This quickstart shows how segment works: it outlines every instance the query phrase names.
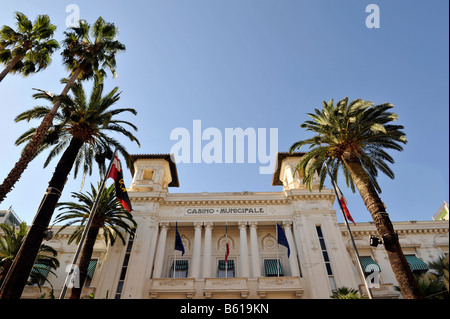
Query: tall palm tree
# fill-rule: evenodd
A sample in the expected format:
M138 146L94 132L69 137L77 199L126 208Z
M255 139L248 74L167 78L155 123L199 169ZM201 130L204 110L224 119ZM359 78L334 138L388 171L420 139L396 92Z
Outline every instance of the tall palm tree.
M88 100L85 91L80 81L71 86L72 95L61 97L62 105L60 112L55 114L55 122L49 129L42 143L36 152L36 156L46 150L51 149L44 164L44 168L69 145L75 135L80 136L88 142L83 143L74 164L74 178L77 178L79 171L83 171L83 182L86 175L92 175L93 159L99 165L100 173L104 174L106 169L105 160L113 157L113 148L117 148L123 155L130 165L129 155L125 148L115 139L107 135L108 132L116 132L126 136L132 141L140 142L126 129L121 125L125 124L137 132L137 127L129 121L114 118L114 116L124 112L129 112L136 115L136 111L132 108L123 108L111 110L104 114L101 113L120 100L121 93L117 86L103 97L104 83L99 77L95 77L92 91ZM15 122L28 121L44 118L51 108L43 106L38 106L20 114L15 118ZM26 144L24 151L29 146L25 143L30 143L37 129L32 127L17 139L15 145ZM44 92L35 94L35 99L42 99L52 102L57 98ZM66 78L62 82L67 82Z
M63 42L64 49L62 53L63 58L63 62L70 74L70 78L65 84L60 96L66 96L70 88L77 79L82 80L93 78L95 74L103 77L106 74L105 69L109 69L115 77L116 75L115 66L116 68L115 54L125 50L125 46L117 40L118 30L113 23L107 23L100 16L92 27L84 21L80 21L79 27L71 27L65 33L65 38ZM0 204L19 179L31 160L35 157L37 151L44 139L48 130L52 125L53 119L59 108L61 103L61 98L55 98L53 106L43 119L40 125L34 134L31 141L22 153L20 158L3 182L0 186ZM51 93L46 94L53 97Z
M59 47L58 42L52 38L57 27L50 23L50 19L48 15L39 15L33 23L28 19L26 15L20 12L16 12L16 19L17 31L8 26L4 25L0 31L0 62L6 65L5 69L0 74L0 83L9 72L15 73L19 73L25 76L38 72L46 68L51 62L51 56Z
M403 150L401 143L406 144L407 140L402 130L403 126L390 123L398 119L398 115L389 111L394 107L389 103L374 106L372 102L365 101L358 99L348 103L348 98L344 98L335 105L333 101L323 102L323 110L315 109L315 114L308 114L312 119L301 124L302 128L315 133L314 137L294 143L290 149L291 153L305 145L309 145L309 151L304 154L296 167L304 176L303 182L311 188L312 180L315 173L319 171L320 183L319 188L322 188L327 173L326 166L330 168L332 176L337 179L338 171L342 171L347 184L354 191L356 186L367 208L382 239L392 268L404 298L421 298L416 281L403 253L397 236L384 205L379 196L381 190L377 182L378 170L394 179L394 174L388 165L395 162L385 149Z
M0 224L0 228L3 233L0 238L0 286L3 281L19 250L21 244L28 231L26 223L24 222L19 225L18 231L14 227L4 223ZM44 271L54 274L53 270L56 270L59 266L59 261L56 259L57 253L53 248L44 244L40 246L39 251L32 269L29 275L30 279L30 283L37 283L39 286L41 282L48 281L46 276L44 276Z
M88 267L92 256L94 245L101 231L106 245L110 243L113 245L118 237L125 245L125 239L122 230L134 237L134 230L137 225L132 216L128 211L123 208L116 198L115 185L113 184L105 189L101 195L97 208L83 246L78 266L79 272L79 288L72 288L70 299L80 299L81 291L87 276ZM90 213L98 194L99 184L96 189L91 183L91 192L81 193L72 192L72 196L78 202L66 202L58 204L62 212L55 219L55 224L62 222L69 221L59 229L58 233L68 226L79 223L80 224L72 234L69 239L69 244L75 240L77 244L80 242L86 223L89 218Z
M109 109L112 105L118 101L120 96L117 87L103 97L103 83L96 77L89 101L84 97L85 93L80 83L76 83L72 87L73 96L58 97L62 103L61 114L56 117L59 121L49 133L59 138L53 139L48 135L49 142L56 143L51 153L50 158L65 149L57 165L29 232L21 248L12 268L5 281L0 294L0 298L19 298L26 281L25 273L29 273L32 263L31 259L36 255L38 246L42 239L44 232L48 226L69 174L77 160L84 157L86 165L92 165L92 155L97 152L108 151L112 154L111 147L118 149L125 158L130 157L123 146L116 140L107 134L111 132L115 132L125 136L139 145L139 141L122 124L129 126L136 131L137 129L133 124L114 118L124 112L129 112L136 115L136 111L131 108ZM25 112L16 117L20 120L39 118L43 116L42 108L39 107Z
M449 255L448 253L444 255L443 255L432 261L428 264L429 268L437 275L441 283L442 283L443 289L446 289L447 293L447 299L450 292L449 285Z

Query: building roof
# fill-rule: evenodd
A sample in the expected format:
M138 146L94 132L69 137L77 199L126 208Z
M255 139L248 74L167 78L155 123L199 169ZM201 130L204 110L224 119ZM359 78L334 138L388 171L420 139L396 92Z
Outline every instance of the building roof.
M275 166L275 170L273 175L272 186L274 186L283 185L279 178L281 166L283 159L290 157L299 157L303 156L306 152L295 152L291 154L287 152L278 152L277 155L277 160Z
M130 156L132 164L131 168L130 169L132 176L134 176L134 164L136 160L141 159L162 159L166 160L169 164L171 176L172 176L172 180L169 184L168 186L171 187L179 187L179 183L176 165L172 160L170 154L131 154Z

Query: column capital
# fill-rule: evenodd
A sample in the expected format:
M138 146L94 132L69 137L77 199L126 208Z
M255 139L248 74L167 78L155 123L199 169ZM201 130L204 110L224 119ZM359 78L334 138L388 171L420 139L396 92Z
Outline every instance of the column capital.
M245 228L247 225L247 221L239 221L238 224L239 228Z
M282 222L284 227L291 228L292 224L293 224L292 221L284 221Z
M160 222L159 225L161 228L167 228L168 230L169 226L169 222Z
M251 229L252 228L257 228L258 222L256 221L249 221L248 223Z
M204 222L205 229L206 228L211 228L212 230L213 226L213 222Z
M193 223L194 227L197 228L201 228L203 226L203 222L197 221Z

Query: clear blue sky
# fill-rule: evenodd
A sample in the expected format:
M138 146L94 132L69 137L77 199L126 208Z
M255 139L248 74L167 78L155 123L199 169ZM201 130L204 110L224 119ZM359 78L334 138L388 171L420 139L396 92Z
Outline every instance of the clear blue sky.
M403 152L390 152L397 162L392 167L396 175L395 181L380 175L381 196L393 221L429 220L449 195L449 41L449 4L448 0L418 1L345 0L341 1L210 0L104 1L19 0L3 2L0 14L0 25L14 25L14 11L22 11L33 21L38 14L48 14L58 27L56 38L61 41L67 16L66 7L70 2L79 6L81 17L91 23L100 15L120 28L119 40L126 45L127 51L117 57L119 77L106 79L106 90L118 86L123 93L117 107L133 107L139 112L137 117L126 117L137 125L142 148L123 140L131 154L168 153L175 142L169 139L171 131L180 126L192 132L192 120L202 120L202 128L215 127L223 133L226 128L278 128L278 150L286 152L292 143L308 136L299 126L316 107L321 107L322 101L360 98L378 103L390 102L394 104L409 141ZM31 126L26 123L13 123L16 115L39 104L31 98L35 87L58 93L62 88L59 80L67 75L59 51L53 57L53 64L43 72L28 78L9 74L0 85L1 107L0 127L2 132L0 166L1 182L18 159L21 148L14 146L15 139ZM171 188L169 192L281 191L281 186L271 186L272 175L259 175L259 164L180 164L178 168L180 188ZM22 220L31 223L56 165L56 159L46 170L41 167L46 156L42 155L32 162L15 188L0 205L0 209L6 209L11 205ZM358 193L352 194L341 179L340 186L349 201L349 209L357 223L372 220ZM366 28L366 5L376 3L380 10L380 29ZM74 181L72 175L64 190L63 200L70 200L70 192L80 190L81 178ZM127 170L125 180L128 186L133 178ZM95 175L85 182L97 182L99 176Z

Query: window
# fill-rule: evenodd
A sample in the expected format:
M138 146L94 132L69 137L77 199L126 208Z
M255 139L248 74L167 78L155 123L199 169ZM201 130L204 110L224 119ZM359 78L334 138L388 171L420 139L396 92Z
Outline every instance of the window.
M265 276L268 277L273 277L284 276L283 270L280 259L266 259L264 260L264 264Z
M333 293L337 291L337 289L332 269L330 259L328 254L326 245L322 230L320 225L317 225L316 228L323 257L325 264L326 269L332 291Z
M94 274L97 264L98 260L96 259L94 259L90 261L87 272L87 276L85 282L85 287L90 287Z
M225 264L225 260L219 260L218 263L218 278L231 278L235 277L235 261L233 260L228 260L227 264L226 262Z
M174 271L174 263L175 261L172 261L170 272L170 278L188 278L189 262L188 260L176 260L175 272Z
M413 273L419 275L425 272L429 269L426 263L414 255L405 255L407 261Z
M360 256L360 260L364 273L366 280L367 280L369 276L372 276L368 279L370 279L370 283L375 284L377 284L376 280L378 280L378 275L381 271L381 269L379 265L369 256Z
M153 180L153 178L154 170L145 169L143 175L143 179L146 180Z
M130 236L128 242L124 259L118 284L116 292L115 299L120 299L121 297L128 265L131 253L134 240L134 236Z
M47 280L48 275L50 271L50 266L42 264L35 264L32 269L31 272L29 280L29 284L34 285L40 286L44 285Z

